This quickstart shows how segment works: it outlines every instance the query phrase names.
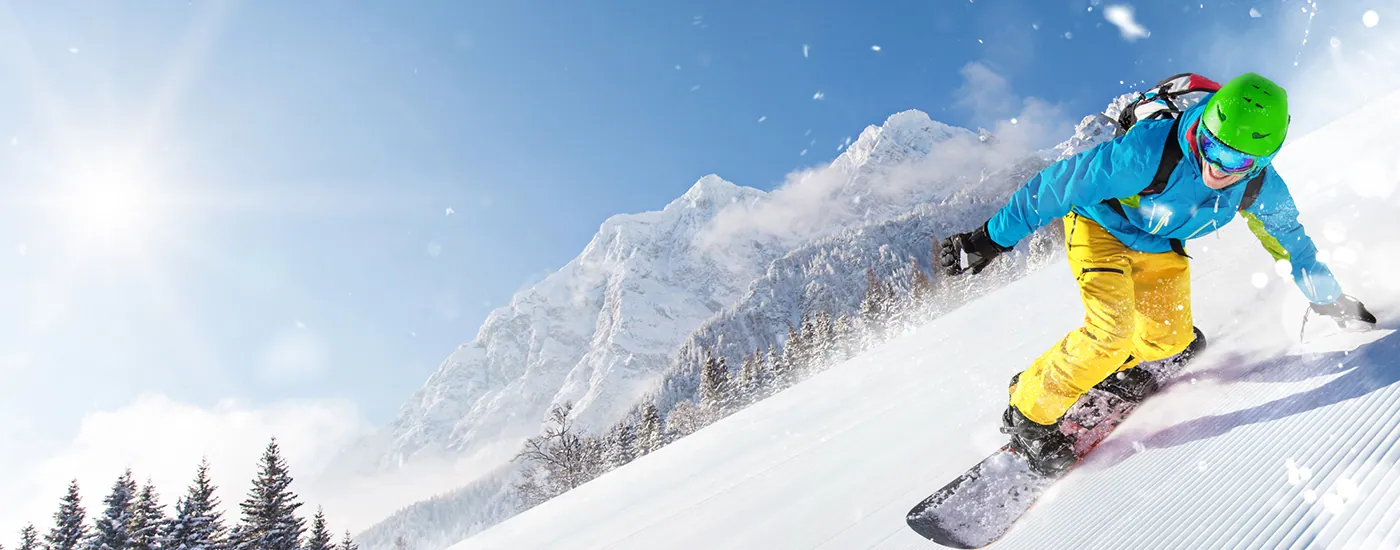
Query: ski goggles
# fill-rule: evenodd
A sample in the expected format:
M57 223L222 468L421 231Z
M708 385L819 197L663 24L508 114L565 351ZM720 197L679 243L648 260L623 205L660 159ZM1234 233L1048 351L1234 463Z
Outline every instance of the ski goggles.
M1223 172L1231 175L1249 172L1268 163L1272 156L1262 156L1245 153L1232 148L1222 142L1207 129L1204 124L1200 124L1196 133L1196 141L1197 149L1204 160Z

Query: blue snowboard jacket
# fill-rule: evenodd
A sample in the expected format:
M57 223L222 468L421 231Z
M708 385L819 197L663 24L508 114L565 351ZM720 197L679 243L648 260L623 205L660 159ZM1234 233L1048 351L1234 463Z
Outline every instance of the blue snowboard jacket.
M1210 189L1203 181L1201 167L1185 136L1200 118L1206 98L1182 114L1179 135L1169 136L1173 120L1165 119L1138 121L1123 135L1048 166L1029 181L987 222L990 239L1003 246L1012 246L1046 223L1072 212L1095 221L1131 249L1154 253L1171 251L1171 239L1185 241L1210 234L1234 220L1245 193L1245 179L1222 190ZM1294 281L1311 303L1330 304L1341 295L1341 288L1326 265L1317 260L1317 249L1299 222L1297 209L1287 187L1272 166L1265 169L1265 179L1253 205L1240 213L1275 260L1289 260ZM1167 138L1177 139L1184 154L1160 194L1138 195L1154 179ZM1122 216L1102 201L1124 198Z

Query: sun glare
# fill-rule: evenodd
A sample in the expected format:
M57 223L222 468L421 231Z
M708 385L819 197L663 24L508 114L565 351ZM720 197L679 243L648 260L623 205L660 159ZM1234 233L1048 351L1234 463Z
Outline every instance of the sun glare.
M164 210L167 203L158 186L141 171L126 165L108 164L91 167L79 175L70 179L54 198L59 224L70 233L75 245L84 248L95 247L117 253L130 253L132 248L144 248L166 218Z

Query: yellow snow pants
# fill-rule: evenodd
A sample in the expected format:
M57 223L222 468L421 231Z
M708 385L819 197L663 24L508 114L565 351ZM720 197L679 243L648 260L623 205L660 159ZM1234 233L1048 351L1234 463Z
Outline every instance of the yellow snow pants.
M1011 402L1030 420L1043 424L1053 424L1075 403L1080 396L1109 375L1143 362L1168 358L1183 351L1194 339L1190 302L1190 278L1188 258L1175 252L1147 253L1130 249L1092 220L1070 213L1064 217L1067 255L1085 307L1084 325L1068 334L1021 373L1011 392Z

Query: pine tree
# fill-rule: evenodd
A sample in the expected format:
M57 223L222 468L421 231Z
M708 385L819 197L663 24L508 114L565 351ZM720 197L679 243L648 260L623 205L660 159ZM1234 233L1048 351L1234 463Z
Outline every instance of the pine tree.
M323 511L319 506L314 517L310 534L304 550L334 550L335 546L331 534L328 530Z
M774 369L776 388L781 389L789 387L799 378L798 374L806 366L802 360L803 352L803 344L800 334L800 330L789 323L786 338L782 352L782 361L776 364Z
M297 509L302 505L289 487L293 480L274 437L266 448L260 462L261 466L246 499L241 504L242 520L238 530L238 538L235 542L237 550L299 550L305 529L305 520L296 516Z
M132 543L130 549L135 550L164 550L165 546L163 539L163 535L167 527L167 519L164 512L164 507L160 505L158 495L149 478L146 483L141 489L132 505L132 521L130 529Z
M54 515L54 526L44 540L48 550L78 550L87 538L88 534L84 509L81 504L77 479L70 481L66 494L61 500L59 509Z
M752 354L746 355L739 374L739 382L736 386L736 398L740 407L755 403L759 398L759 390L763 374L762 369L763 365L759 351L755 350Z
M175 516L170 523L166 535L165 550L218 550L223 549L226 541L225 528L222 523L222 512L218 510L219 501L214 494L215 488L208 476L209 463L205 458L199 465L195 478L184 496L179 499L175 507Z
M876 276L873 269L867 269L867 291L861 306L861 318L863 326L866 330L863 348L867 349L876 344L884 342L889 336L891 310L893 306L894 296L893 287Z
M134 521L134 503L137 497L137 487L128 468L113 485L110 493L104 501L106 508L102 516L97 518L93 538L87 543L87 547L93 550L131 550L133 546L133 539L131 528Z
M636 427L631 423L630 419L624 419L613 426L608 439L609 444L606 459L608 469L616 469L634 460L636 456L635 450L637 441Z
M410 550L408 545L406 541L401 535L395 538L393 545L393 550Z
M663 423L657 405L649 400L642 410L640 423L637 430L636 456L641 456L660 448L664 444Z
M20 535L20 543L17 550L42 550L40 539L37 530L32 523L22 529Z
M767 376L763 379L762 395L767 396L776 393L781 389L781 385L786 369L784 365L784 357L777 351L776 346L770 344L762 370L766 372Z
M813 334L811 350L815 371L826 370L834 361L835 331L831 315L823 310L815 315L813 321Z
M354 542L352 538L349 529L344 534L342 541L337 550L359 550L359 545Z
M706 424L724 416L728 412L731 392L728 369L723 357L717 357L707 350L705 356L703 369L701 373L700 406L706 417Z
M832 339L833 345L832 349L833 357L833 362L839 362L844 361L854 356L855 352L854 346L852 341L854 336L854 327L851 319L847 314L843 313L834 321Z

